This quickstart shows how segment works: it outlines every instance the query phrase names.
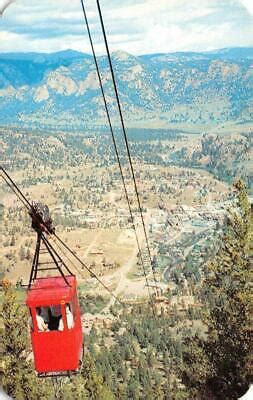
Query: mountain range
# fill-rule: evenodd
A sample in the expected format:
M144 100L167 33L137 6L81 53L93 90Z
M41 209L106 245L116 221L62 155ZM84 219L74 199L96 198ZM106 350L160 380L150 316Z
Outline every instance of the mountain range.
M133 126L165 126L170 123L205 124L220 124L232 120L240 123L249 122L252 118L253 60L253 48L232 48L200 53L188 52L134 56L126 52L118 51L112 53L112 60L122 108L126 121ZM92 56L71 50L56 53L0 53L0 124L13 126L69 129L105 125L106 121L104 107ZM110 111L115 124L119 124L114 93L106 56L99 56L98 60Z

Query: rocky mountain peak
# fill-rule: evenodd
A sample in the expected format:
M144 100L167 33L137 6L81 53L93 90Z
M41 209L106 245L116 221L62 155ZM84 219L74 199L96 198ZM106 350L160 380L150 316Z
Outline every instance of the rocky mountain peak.
M124 108L125 119L133 124L138 123L162 125L171 123L208 124L221 124L232 119L239 122L252 119L250 108L252 85L252 72L253 54L252 49L232 49L224 51L197 53L182 53L145 55L136 57L124 51L112 52L113 63L120 99ZM103 104L95 67L91 56L68 50L64 52L48 54L37 53L0 55L0 124L21 124L25 122L26 126L37 124L57 124L60 120L62 126L68 127L70 123L81 124L87 114L92 124L105 124L104 113L101 109ZM106 56L98 58L105 92L113 109L114 94Z

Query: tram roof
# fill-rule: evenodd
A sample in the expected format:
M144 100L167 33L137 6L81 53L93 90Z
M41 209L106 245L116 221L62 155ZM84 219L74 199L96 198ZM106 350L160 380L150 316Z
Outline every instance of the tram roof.
M76 276L64 276L69 284L69 287L62 276L56 276L58 277L53 277L39 278L34 281L27 295L26 304L30 307L42 306L58 304L62 302L69 302L73 297L76 291Z

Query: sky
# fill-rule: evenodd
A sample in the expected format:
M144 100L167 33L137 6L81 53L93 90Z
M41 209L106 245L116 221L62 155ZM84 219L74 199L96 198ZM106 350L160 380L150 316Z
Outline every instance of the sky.
M135 55L141 54L164 53L179 51L205 51L228 47L253 47L253 0L100 0L100 4L108 39L110 51L122 50ZM0 52L53 52L68 49L73 49L87 53L91 52L82 12L80 0L16 0L6 9L0 18ZM97 54L105 54L96 4L96 0L84 1ZM0 8L4 4L7 0L0 0Z

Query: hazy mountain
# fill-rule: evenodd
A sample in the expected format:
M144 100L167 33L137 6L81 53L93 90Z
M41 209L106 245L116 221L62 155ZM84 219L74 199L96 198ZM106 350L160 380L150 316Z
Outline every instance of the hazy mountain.
M112 59L125 118L133 124L145 125L152 120L162 124L169 122L206 123L222 123L232 119L241 122L250 121L252 110L253 68L252 70L253 48L234 48L201 53L191 52L134 56L125 52L119 51L112 53ZM8 124L52 126L70 128L104 123L105 119L103 103L92 56L71 50L51 54L41 53L18 53L0 54L0 124ZM108 102L113 115L117 115L114 95L106 56L101 56L99 62Z

